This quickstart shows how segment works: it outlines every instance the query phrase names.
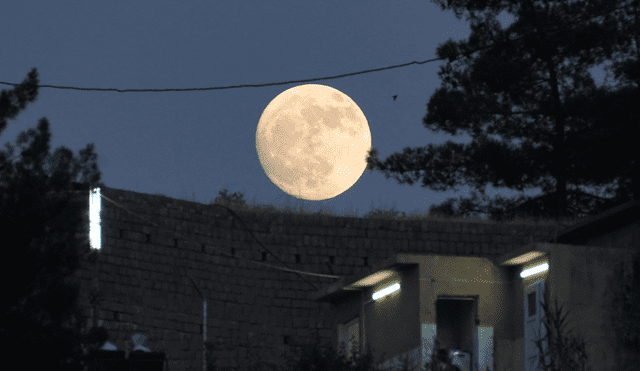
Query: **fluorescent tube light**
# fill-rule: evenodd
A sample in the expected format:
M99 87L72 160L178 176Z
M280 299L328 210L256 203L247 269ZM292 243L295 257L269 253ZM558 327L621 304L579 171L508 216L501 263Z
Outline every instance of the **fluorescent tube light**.
M100 249L101 245L100 212L101 205L100 188L95 188L90 194L90 211L89 215L90 221L90 237L91 247L94 249Z
M400 289L400 283L396 283L392 285L374 293L372 296L372 299L375 300L392 293Z
M548 270L549 266L547 263L542 264L525 270L521 272L521 278L525 278L532 275Z

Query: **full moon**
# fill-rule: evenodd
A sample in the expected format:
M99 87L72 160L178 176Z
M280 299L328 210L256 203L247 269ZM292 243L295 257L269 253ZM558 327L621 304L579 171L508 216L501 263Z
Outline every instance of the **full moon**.
M366 155L371 146L371 135L366 117L358 106L350 97L338 90L325 85L305 84L288 89L276 96L267 106L260 117L256 132L256 148L262 168L271 181L283 191L294 197L307 200L319 201L335 197L346 191L356 183L366 168Z

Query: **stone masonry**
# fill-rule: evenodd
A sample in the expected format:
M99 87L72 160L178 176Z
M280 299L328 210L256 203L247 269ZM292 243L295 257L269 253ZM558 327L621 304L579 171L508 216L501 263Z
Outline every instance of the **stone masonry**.
M256 369L259 362L280 364L282 352L292 352L296 345L307 344L314 340L315 330L322 340L331 341L336 335L331 304L312 302L309 295L323 285L335 282L336 278L299 274L266 266L259 263L285 267L271 253L291 269L333 276L341 276L370 271L372 265L400 252L494 257L530 242L553 238L556 232L554 226L518 225L480 222L450 221L401 221L340 217L311 217L296 215L261 216L249 213L237 213L242 222L220 207L123 190L108 188L102 190L101 215L101 249L95 262L86 261L76 276L81 281L81 298L87 317L94 316L88 293L96 286L102 297L95 307L98 321L109 331L111 340L120 350L131 350L130 336L139 331L147 335L149 349L166 353L168 370L203 370L203 305L198 289L207 301L207 357L217 369L243 370ZM243 225L249 228L268 251L253 238ZM88 190L77 197L84 197L89 208Z

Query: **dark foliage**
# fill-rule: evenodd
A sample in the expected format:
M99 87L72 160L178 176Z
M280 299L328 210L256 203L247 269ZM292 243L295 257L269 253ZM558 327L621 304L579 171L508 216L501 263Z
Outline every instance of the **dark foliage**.
M228 189L224 188L226 189L221 190L215 200L212 201L212 203L215 203L233 208L241 208L246 206L246 201L242 192L235 192L230 195Z
M369 346L364 354L355 351L350 357L345 350L346 348L345 343L341 343L337 353L327 341L322 342L316 332L316 337L315 342L309 345L297 347L295 355L287 357L285 367L281 370L292 371L375 371L379 370L376 366L381 360L374 361L372 352Z
M640 113L638 105L638 21L634 16L639 2L599 0L587 2L544 1L540 4L518 0L432 0L444 10L453 10L459 19L464 12L471 23L472 32L467 42L448 40L437 48L437 56L446 60L439 73L443 85L431 95L423 123L428 130L456 135L468 133L474 140L468 145L448 141L442 145L403 149L403 153L394 153L383 161L377 160L377 149L372 149L367 158L369 170L377 169L401 183L421 182L421 186L437 191L458 190L457 186L468 185L473 189L471 197L451 198L429 210L434 214L459 217L487 214L495 220L516 216L560 219L593 214L638 196L640 159L633 143ZM588 69L607 61L613 62L604 69L612 72L619 84L614 87L597 87ZM484 194L487 184L519 191L522 195L508 199L500 196L490 199ZM516 21L505 30L495 18L503 9L515 14ZM542 188L542 193L537 197L524 196L524 190ZM598 194L587 193L583 187L594 187Z
M540 365L544 371L583 371L590 370L589 359L586 349L586 342L582 337L572 333L567 327L567 320L568 312L563 313L563 307L557 303L559 298L555 297L555 306L552 308L550 304L543 300L541 302L545 315L543 322L545 332L545 336L538 336L539 340L535 343L538 349Z
M346 350L346 343L340 343L337 353L328 342L321 342L316 332L316 339L312 344L296 347L295 356L285 356L286 362L284 367L278 368L275 364L272 370L295 371L385 371L461 371L457 366L452 365L447 350L439 348L439 343L436 339L436 349L433 353L430 362L420 365L410 361L406 356L400 357L398 366L387 368L380 367L385 356L384 352L379 359L375 360L371 348L368 344L364 353L356 351L350 356ZM356 339L352 338L351 343Z
M77 232L81 228L88 231L86 204L74 202L71 197L79 181L87 184L87 195L90 185L103 186L97 166L97 158L92 142L75 157L69 149L60 146L53 154L49 153L51 136L47 118L41 118L36 129L20 133L17 141L21 156L14 156L14 147L7 142L7 152L0 151L0 232L5 242L0 267L3 300L0 305L0 347L8 360L17 360L23 369L58 369L81 370L83 334L82 327L86 321L78 304L79 283L71 277L80 266L83 254L89 251L88 236ZM36 100L38 93L38 73L34 67L23 82L12 90L3 90L0 95L0 132L6 127L8 119L13 119L29 104Z

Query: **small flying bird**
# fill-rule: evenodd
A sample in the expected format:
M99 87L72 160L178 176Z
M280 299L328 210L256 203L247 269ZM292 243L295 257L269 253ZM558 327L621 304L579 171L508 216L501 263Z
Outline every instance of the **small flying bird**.
M398 95L394 95L393 98L394 102L395 101Z

